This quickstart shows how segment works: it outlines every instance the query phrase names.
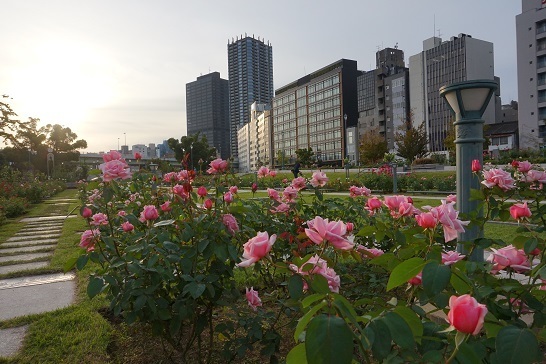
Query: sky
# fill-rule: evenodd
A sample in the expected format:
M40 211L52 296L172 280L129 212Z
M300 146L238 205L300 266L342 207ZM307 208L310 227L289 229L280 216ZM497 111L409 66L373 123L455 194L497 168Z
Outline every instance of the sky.
M404 51L407 66L409 57L422 51L422 40L438 35L445 40L462 32L494 44L495 74L501 78L501 96L504 104L517 99L515 16L521 12L521 0L412 0L371 1L367 0L278 0L273 2L237 0L208 1L204 0L3 0L0 4L0 95L10 95L0 100L9 104L22 120L32 117L40 118L41 125L60 124L69 128L89 144L84 153L118 149L118 145L158 143L171 137L178 138L186 134L185 85L201 75L217 71L227 80L227 42L244 34L269 41L273 47L274 89L278 88L342 58L357 60L360 71L375 68L375 54L378 49L395 46Z

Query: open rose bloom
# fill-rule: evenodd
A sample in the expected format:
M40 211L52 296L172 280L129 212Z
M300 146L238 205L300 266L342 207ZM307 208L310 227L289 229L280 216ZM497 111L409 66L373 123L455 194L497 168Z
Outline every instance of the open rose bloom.
M248 240L243 246L244 250L243 255L244 260L236 265L239 267L247 267L252 265L266 256L270 251L276 239L276 234L269 236L267 232L258 232L257 236Z

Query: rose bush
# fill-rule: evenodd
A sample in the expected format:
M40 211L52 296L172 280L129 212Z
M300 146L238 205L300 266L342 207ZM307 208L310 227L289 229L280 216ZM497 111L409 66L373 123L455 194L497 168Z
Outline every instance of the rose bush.
M501 362L507 358L517 358L519 364L542 361L540 350L546 337L543 281L546 277L544 236L546 208L540 175L536 169L478 171L475 165L475 177L484 180L482 191L473 191L473 198L482 201L485 215L460 216L452 200L418 210L409 196L372 196L366 187L351 187L351 199L325 199L320 188L328 186L328 177L319 171L309 180L295 179L280 191L268 189L268 198L241 200L231 180L226 161L214 160L208 172L214 176L211 186L195 186L191 170L163 177L163 185L158 189L151 175L138 174L129 182L123 173L112 179L108 169L100 186L89 185L83 202L88 210L81 209L90 227L81 237L82 256L65 266L83 268L90 260L98 265L87 286L90 297L105 291L114 314L121 315L128 324L139 320L148 324L184 356L197 345L201 361L212 362L216 340L223 345L224 361L242 360L256 345L270 362L277 362L281 345L290 347L286 363L419 362ZM469 253L463 255L454 251L456 235L471 226L483 226L487 220L518 220L518 234L509 242L482 238L462 243ZM468 261L474 248L486 249L489 259L484 262ZM263 169L261 181L272 177ZM294 335L285 335L289 326ZM301 198L307 190L312 196Z

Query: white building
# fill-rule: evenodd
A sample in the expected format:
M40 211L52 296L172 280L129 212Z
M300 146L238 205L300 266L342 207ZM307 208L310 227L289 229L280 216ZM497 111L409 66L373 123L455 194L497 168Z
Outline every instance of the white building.
M444 142L449 129L449 124L453 122L453 116L446 102L439 94L440 87L458 82L479 79L494 80L494 60L493 43L473 38L469 35L461 34L447 41L434 37L423 41L423 51L409 58L410 107L413 113L415 127L425 120L429 141L429 149L432 153L445 151ZM490 102L483 116L486 124L491 124L495 122L495 102Z
M522 13L516 16L517 58L518 98L518 114L519 144L521 148L535 148L545 145L546 129L546 12L546 2L542 0L522 0Z
M239 167L239 172L247 172L256 171L262 165L272 165L273 158L272 153L272 145L270 107L266 104L261 104L254 102L251 106L251 110L250 121L238 130L238 145Z

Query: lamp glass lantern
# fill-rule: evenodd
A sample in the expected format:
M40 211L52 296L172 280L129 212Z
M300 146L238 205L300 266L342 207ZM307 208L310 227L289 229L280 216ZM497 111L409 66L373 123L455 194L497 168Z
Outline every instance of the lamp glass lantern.
M478 201L471 200L470 195L471 189L480 189L480 183L478 177L473 174L471 169L472 161L477 159L483 166L483 128L484 120L481 119L493 94L499 85L494 80L473 80L456 83L441 87L439 91L440 95L445 98L450 108L455 114L455 131L457 186L457 209L462 213L467 214L478 209L479 216L483 216L483 210L479 209ZM458 233L458 242L464 242L473 241L477 238L483 237L483 230L477 226L466 228L464 233ZM474 261L483 261L483 249L474 248L470 259ZM459 243L456 249L462 253L468 253L464 245Z

